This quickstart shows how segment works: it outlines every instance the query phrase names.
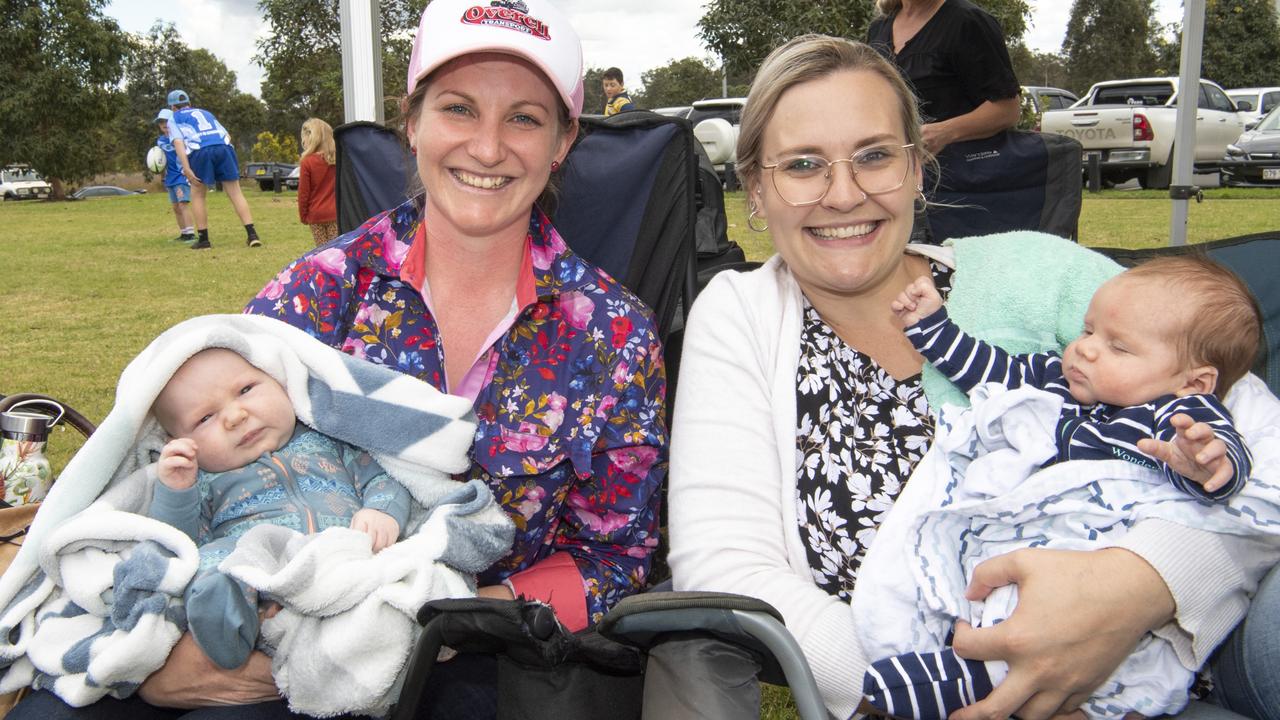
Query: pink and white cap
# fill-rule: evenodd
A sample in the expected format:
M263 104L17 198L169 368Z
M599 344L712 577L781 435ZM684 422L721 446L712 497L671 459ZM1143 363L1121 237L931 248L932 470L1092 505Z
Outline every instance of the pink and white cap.
M424 10L414 43L408 71L407 93L412 93L418 82L444 63L467 54L486 52L511 54L529 61L543 72L557 90L573 118L580 117L583 103L582 47L580 39L564 14L547 0L433 0Z

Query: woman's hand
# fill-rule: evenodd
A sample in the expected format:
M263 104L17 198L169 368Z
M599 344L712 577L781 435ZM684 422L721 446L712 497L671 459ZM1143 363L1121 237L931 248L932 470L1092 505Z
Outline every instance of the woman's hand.
M244 666L234 670L225 670L214 664L196 644L190 633L185 633L173 648L164 666L150 676L139 688L138 693L144 701L155 706L178 708L194 708L217 705L238 705L277 700L280 696L271 674L271 660L261 652L253 652Z
M952 643L959 656L978 660L1003 660L1011 666L1007 678L984 700L952 714L949 720L983 720L1016 715L1023 720L1042 720L1076 709L1118 666L1144 634L1165 624L1174 618L1175 604L1163 580L1147 562L1126 550L1113 548L1089 552L1036 549L1020 550L985 561L976 568L965 597L971 600L984 599L993 588L1012 583L1018 585L1018 604L1010 618L993 627L977 629L959 623Z

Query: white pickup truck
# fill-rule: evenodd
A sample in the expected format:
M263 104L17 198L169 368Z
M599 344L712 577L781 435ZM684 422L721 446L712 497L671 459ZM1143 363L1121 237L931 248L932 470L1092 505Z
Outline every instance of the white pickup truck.
M51 186L38 174L28 166L24 164L13 164L0 169L0 197L5 201L27 199L47 199L51 191Z
M1136 177L1144 188L1164 189L1170 185L1179 79L1164 77L1101 82L1092 86L1084 98L1070 108L1045 112L1041 120L1041 132L1066 135L1082 142L1086 163L1092 153L1099 156L1103 180L1117 182ZM1198 93L1194 161L1199 169L1211 169L1224 158L1227 145L1235 141L1243 131L1244 121L1222 88L1210 81L1200 80Z

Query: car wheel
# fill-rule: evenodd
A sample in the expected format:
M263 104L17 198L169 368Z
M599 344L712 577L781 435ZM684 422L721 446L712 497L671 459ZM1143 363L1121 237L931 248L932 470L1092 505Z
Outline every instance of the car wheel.
M273 188L273 184L271 180L259 180L258 184L261 191L271 191Z
M1150 169L1144 174L1139 175L1138 179L1141 186L1145 189L1163 190L1168 189L1171 182L1172 170L1172 160L1173 156L1171 151L1169 162L1162 166L1155 167Z

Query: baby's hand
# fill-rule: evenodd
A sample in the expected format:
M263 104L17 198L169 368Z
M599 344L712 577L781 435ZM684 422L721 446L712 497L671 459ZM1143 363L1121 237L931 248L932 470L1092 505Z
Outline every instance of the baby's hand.
M353 529L365 532L373 539L373 552L376 553L396 542L400 529L395 519L381 511L366 508L358 511L354 514L350 527Z
M196 454L198 449L196 443L187 437L170 440L162 449L158 465L159 480L168 488L176 490L184 490L193 486L197 479L197 467Z
M1195 422L1187 414L1179 413L1169 418L1177 434L1172 442L1146 438L1138 441L1139 450L1166 464L1173 470L1203 487L1206 492L1213 492L1219 489L1231 479L1233 468L1227 456L1227 444L1215 435L1211 426L1203 422Z
M933 283L932 278L926 275L916 278L891 304L892 309L906 328L916 324L942 307L942 299Z

